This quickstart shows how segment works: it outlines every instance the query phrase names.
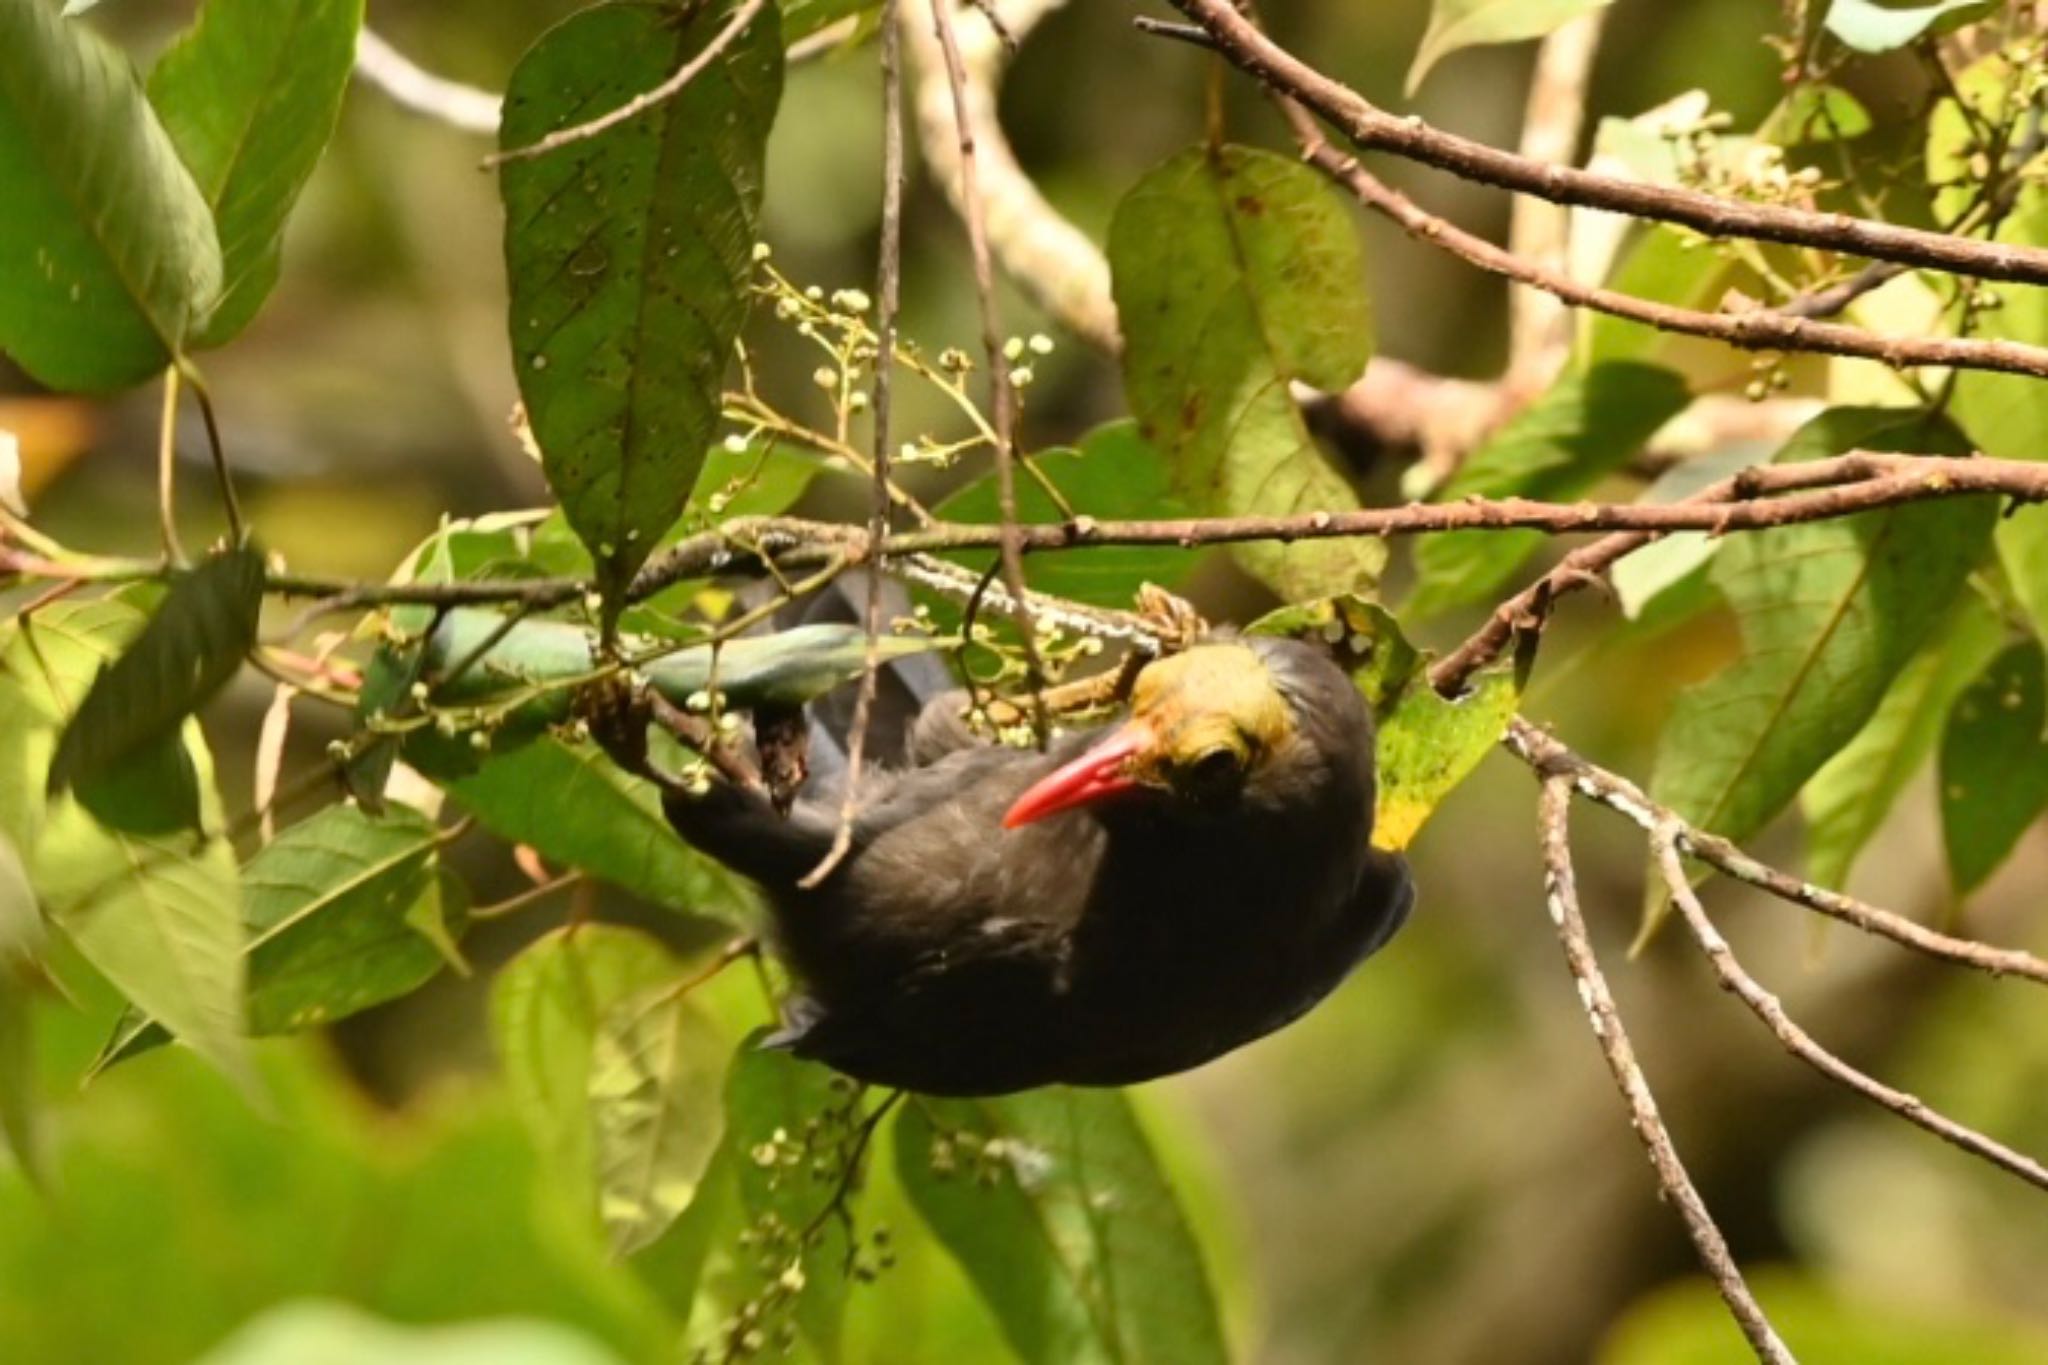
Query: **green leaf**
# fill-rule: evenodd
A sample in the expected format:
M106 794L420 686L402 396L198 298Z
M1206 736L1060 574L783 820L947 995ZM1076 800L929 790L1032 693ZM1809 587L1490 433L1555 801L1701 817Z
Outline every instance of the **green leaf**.
M511 1318L417 1326L386 1321L347 1303L308 1300L284 1303L260 1313L203 1358L199 1365L279 1365L283 1361L322 1365L624 1365L624 1359L571 1327L537 1318Z
M0 953L0 1144L29 1178L40 1183L44 1175L38 1108L33 1015L26 982L4 955Z
M529 844L549 862L581 869L653 902L690 913L745 925L754 918L755 895L747 883L684 843L668 824L653 784L623 773L590 744L572 744L550 737L488 760L477 773L449 784L449 791L486 826L507 841Z
M0 825L0 973L5 973L11 960L22 959L34 960L40 957L45 935L45 930L23 856L8 831Z
M1688 584L1721 547L1723 540L1703 532L1678 532L1666 535L1633 552L1615 564L1608 577L1623 615L1631 621L1638 620L1653 603L1682 584ZM1743 441L1681 461L1657 477L1637 501L1643 504L1667 504L1676 502L1750 466L1768 462L1770 451L1758 443Z
M1184 517L1190 509L1172 489L1167 465L1130 420L1101 425L1084 437L1078 449L1053 449L1033 455L1033 463L1059 489L1075 512L1098 520ZM1191 573L1200 552L1168 546L1121 546L1079 549L1027 558L1027 578L1033 588L1060 597L1110 607L1129 607L1138 588L1147 581L1170 588ZM996 476L991 473L956 491L933 510L943 521L988 524L1001 520ZM1016 481L1017 520L1025 524L1055 523L1065 519L1037 482L1020 474ZM959 561L981 571L994 559L993 551L954 556Z
M1698 310L1713 310L1742 272L1733 255L1712 249L1697 238L1668 227L1656 226L1644 230L1613 272L1607 287L1638 298ZM1609 314L1599 313L1583 320L1577 368L1585 372L1616 361L1663 365L1696 375L1679 361L1697 351L1711 357L1714 376L1726 372L1727 348L1720 343L1685 337Z
M879 8L879 0L784 0L782 7L784 40L791 43L844 18L871 13Z
M150 75L148 97L212 212L222 256L223 282L220 303L194 341L206 347L230 340L253 316L275 282L285 219L332 135L353 63L364 0L205 0L196 22L167 49Z
M1874 124L1866 108L1851 93L1833 84L1809 82L1794 87L1760 126L1758 137L1786 146L1802 146L1850 140L1863 136Z
M736 451L719 442L709 449L689 500L689 510L708 526L721 519L782 514L799 501L823 467L819 458L776 442L753 441Z
M1863 53L1883 53L1903 47L1930 30L1946 31L1987 16L1998 8L1998 0L1831 0L1825 21L1827 30L1847 46Z
M1376 806L1371 842L1384 850L1404 850L1441 803L1500 740L1520 697L1510 669L1484 670L1471 680L1464 694L1453 701L1440 695L1428 680L1428 658L1407 641L1393 616L1377 604L1350 595L1282 608L1250 624L1246 632L1319 639L1330 645L1365 695L1375 714Z
M864 1111L851 1098L854 1088L825 1067L761 1046L762 1032L746 1037L731 1061L724 1092L726 1138L742 1217L757 1232L770 1228L788 1236L749 1266L734 1266L720 1287L723 1298L734 1304L758 1297L771 1283L798 1284L792 1316L798 1330L824 1360L837 1360L850 1277L847 1273L850 1251L847 1223L830 1213L833 1198L840 1193L839 1173L853 1146ZM811 1239L798 1245L799 1234L814 1229Z
M1405 92L1412 97L1439 60L1456 51L1475 46L1505 44L1543 37L1583 14L1606 7L1612 0L1432 0L1430 20L1406 79Z
M48 785L54 795L74 787L97 816L131 832L162 833L167 826L123 803L95 798L95 788L118 797L122 773L146 762L162 773L164 754L176 758L175 738L180 726L234 676L255 640L264 580L263 555L253 547L226 551L175 577L163 602L134 641L94 677L90 689L65 728L51 762Z
M1957 371L1951 410L1975 446L1990 456L2037 461L2048 454L2048 385L2026 377ZM2017 596L2039 630L2048 631L2048 511L2025 505L2001 521L1995 533L2000 557ZM1977 328L1984 336L2034 345L2048 345L2048 290L1986 285L2000 305L1977 315ZM2048 193L2035 186L2022 192L2014 213L1999 227L1997 241L2033 246L2048 244Z
M1818 885L1844 888L1857 856L1878 830L1906 784L1930 752L1956 697L1998 652L2006 635L1998 618L1980 599L1965 595L1938 636L1897 677L1865 727L1809 780L1799 795L1807 833L1807 877Z
M661 943L640 931L602 924L584 924L551 932L534 941L502 969L492 986L490 1006L491 1033L512 1101L552 1171L575 1193L570 1203L583 1205L594 1217L598 1210L590 1090L595 1040L604 1016L614 1007L675 976L679 963Z
M626 581L685 507L719 418L723 377L748 306L766 140L782 87L782 38L771 6L679 93L598 135L501 167L512 340L518 381L549 483L613 589ZM545 34L515 68L506 98L500 145L515 150L620 106L664 81L725 27L732 6L619 3L581 10Z
M0 349L43 384L66 390L105 390L136 382L162 369L217 300L222 284L221 250L207 205L146 101L127 58L84 25L64 21L46 0L0 0L0 185L6 185L7 207L0 215Z
M913 1204L967 1274L1002 1326L1009 1344L1027 1365L1193 1365L1230 1358L1201 1253L1124 1095L1118 1091L1054 1088L999 1099L943 1101L910 1098L895 1123L897 1172Z
M1610 363L1564 377L1470 456L1434 496L1438 502L1453 502L1469 497L1523 496L1546 501L1566 501L1579 497L1639 451L1653 433L1691 401L1684 381L1670 370L1634 363ZM1407 609L1422 617L1483 598L1508 581L1522 562L1547 542L1545 532L1519 531L1462 531L1426 537L1414 552L1420 583Z
M2002 652L1956 700L1941 739L1940 783L1943 832L1953 886L1960 897L1977 888L2003 862L2019 838L2048 808L2048 729L2044 729L2044 667L2041 643L2029 639Z
M202 834L144 837L106 828L76 800L59 800L27 823L36 831L29 871L49 921L137 1007L163 1021L176 1035L235 1077L247 1076L239 884L232 850L218 832L223 826L209 757L195 722L184 726L181 751L194 776ZM15 635L0 663L12 724L0 728L0 744L15 746L0 771L55 751L58 730L102 667L144 628L141 613L117 598L51 604Z
M1114 290L1126 340L1122 359L1126 394L1144 436L1168 461L1173 486L1199 515L1335 513L1357 507L1355 491L1315 448L1287 386L1292 379L1329 391L1356 381L1372 351L1372 332L1359 237L1347 208L1317 173L1293 159L1239 146L1185 151L1144 177L1119 203L1108 235ZM1380 541L1334 539L1233 546L1239 562L1289 600L1366 587L1375 582L1386 553Z
M673 982L617 1004L601 1016L594 1042L588 1090L602 1219L616 1254L629 1255L655 1241L690 1203L724 1129L720 1097L729 1044L713 1018Z
M1748 838L1779 812L1814 773L1864 727L1901 669L1949 616L1958 592L1986 549L1997 508L1993 499L1968 498L1881 509L1841 519L1733 536L1713 561L1712 579L1736 615L1742 634L1741 658L1680 696L1662 736L1652 793L1690 822L1735 840ZM1952 454L1962 447L1954 429L1918 411L1842 408L1824 413L1793 436L1779 462L1819 458L1855 448Z

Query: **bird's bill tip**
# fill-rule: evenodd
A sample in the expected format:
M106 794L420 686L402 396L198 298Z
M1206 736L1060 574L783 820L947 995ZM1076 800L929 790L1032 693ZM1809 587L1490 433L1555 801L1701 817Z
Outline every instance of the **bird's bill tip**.
M1149 741L1149 733L1140 725L1133 723L1123 726L1064 765L1039 780L1020 795L1003 816L1002 826L1012 830L1079 806L1134 789L1137 784L1128 773L1130 762Z

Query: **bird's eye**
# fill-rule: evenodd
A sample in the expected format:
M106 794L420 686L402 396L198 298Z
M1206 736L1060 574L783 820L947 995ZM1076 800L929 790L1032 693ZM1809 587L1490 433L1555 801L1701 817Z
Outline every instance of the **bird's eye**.
M1245 776L1243 755L1229 746L1219 745L1201 752L1179 767L1174 785L1182 796L1202 804L1211 804L1231 800L1241 790Z

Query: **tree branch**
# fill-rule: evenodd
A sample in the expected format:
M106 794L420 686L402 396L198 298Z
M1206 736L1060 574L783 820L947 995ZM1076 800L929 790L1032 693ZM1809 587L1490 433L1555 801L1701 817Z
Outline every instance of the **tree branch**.
M1821 1046L1788 1015L1780 1001L1748 974L1705 912L1677 853L1680 828L1667 823L1658 826L1649 834L1653 856L1683 921L1709 962L1721 986L1741 1000L1791 1054L1831 1080L1955 1146L2041 1189L2048 1190L2048 1171L2039 1162L1941 1114L1914 1096L1881 1083Z
M1560 203L1601 209L1684 226L1713 237L1737 237L1824 249L1981 278L2048 284L2048 250L1966 238L1843 215L1725 199L1694 190L1620 179L1554 163L1541 163L1438 129L1414 115L1394 116L1298 59L1265 35L1226 0L1171 0L1206 32L1216 49L1240 69L1307 106L1363 151L1386 151L1463 178Z
M1629 1110L1632 1124L1646 1151L1664 1198L1678 1211L1702 1267L1716 1287L1759 1360L1776 1365L1795 1365L1794 1358L1769 1323L1680 1159L1631 1046L1607 982L1595 956L1579 906L1569 841L1570 780L1550 775L1543 782L1539 807L1547 905L1590 1027Z

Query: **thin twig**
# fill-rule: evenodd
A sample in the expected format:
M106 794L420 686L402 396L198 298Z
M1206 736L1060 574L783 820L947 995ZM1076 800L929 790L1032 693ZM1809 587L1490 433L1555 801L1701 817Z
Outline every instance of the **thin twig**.
M762 10L766 0L743 0L727 23L703 48L662 83L594 119L556 131L527 146L492 153L482 160L488 170L509 162L534 158L597 136L676 95L721 56Z
M1776 1365L1793 1365L1794 1357L1776 1333L1748 1287L1723 1237L1680 1159L1631 1046L1612 995L1593 950L1579 906L1569 840L1570 780L1550 775L1544 779L1539 806L1547 906L1589 1024L1610 1071L1630 1111L1633 1126L1646 1151L1664 1197L1679 1213L1697 1256L1759 1360Z
M901 288L902 223L904 178L901 36L897 10L900 0L883 0L879 57L883 90L883 197L877 269L877 347L872 382L872 496L868 527L870 547L885 543L891 524L892 383ZM879 687L881 619L884 583L879 563L869 564L864 609L865 646L863 667L848 739L846 770L837 827L827 855L798 884L813 888L829 876L850 851L872 711Z
M1172 0L1173 5L1206 30L1224 56L1246 73L1301 101L1363 151L1386 151L1469 180L1569 204L1679 224L1713 237L1734 237L1812 247L1989 279L2048 284L2048 250L1966 238L1845 215L1727 199L1690 189L1622 179L1566 166L1540 163L1440 130L1414 115L1397 116L1382 110L1356 92L1307 65L1263 34L1227 0Z
M1830 1079L1939 1138L2044 1190L2048 1190L2048 1170L2039 1162L1934 1110L1919 1098L1879 1082L1820 1045L1791 1018L1779 1000L1744 969L1727 942L1712 923L1693 888L1678 853L1679 827L1666 823L1650 831L1650 844L1665 882L1680 915L1712 967L1721 986L1741 1000L1791 1054Z
M1644 299L1575 280L1563 272L1512 253L1427 212L1365 170L1357 158L1331 145L1304 114L1295 129L1307 159L1368 207L1386 216L1420 241L1436 244L1483 270L1542 291L1567 304L1638 322L1664 331L1709 338L1743 350L1824 354L1871 360L1894 368L1929 366L2011 373L2048 378L2048 348L2001 340L1960 337L1905 337L1880 335L1855 326L1818 320L1805 311L1763 307L1740 312L1708 312Z
M158 509L161 545L166 562L172 565L184 565L187 559L177 531L175 505L176 441L180 372L176 365L170 365L164 371L164 394L160 422L158 460Z
M239 546L246 542L246 527L225 451L223 438L209 389L202 377L190 364L181 360L178 366L186 384L190 387L200 412L228 528L230 543Z
M1998 947L1933 931L1900 915L1798 879L1748 855L1730 841L1686 824L1674 811L1654 801L1630 780L1590 763L1538 727L1519 717L1511 721L1504 740L1505 748L1546 776L1566 779L1581 795L1624 816L1648 833L1669 826L1681 851L1777 898L1817 912L1925 955L1997 976L2013 976L2048 985L2048 961L2023 950Z
M585 881L585 874L578 871L570 871L547 881L534 885L501 900L484 906L472 908L468 913L468 919L474 922L501 918L525 909L559 891L573 887Z
M999 548L1004 580L1012 598L1013 619L1019 632L1033 706L1034 728L1041 748L1049 741L1050 721L1041 698L1045 675L1024 585L1015 485L1017 397L1004 352L984 210L980 199L975 141L964 68L949 9L950 0L927 0L952 94L960 150L959 188L973 263L985 355L991 384L1000 526Z

